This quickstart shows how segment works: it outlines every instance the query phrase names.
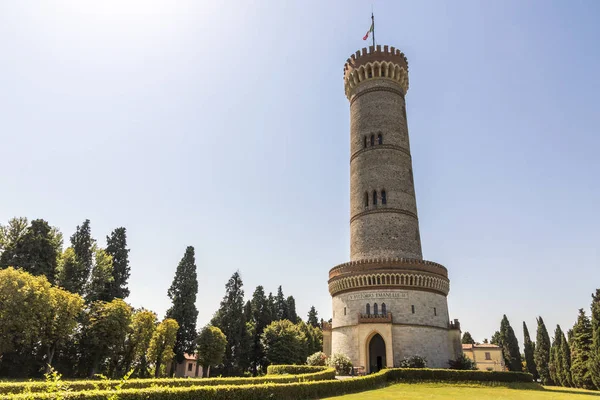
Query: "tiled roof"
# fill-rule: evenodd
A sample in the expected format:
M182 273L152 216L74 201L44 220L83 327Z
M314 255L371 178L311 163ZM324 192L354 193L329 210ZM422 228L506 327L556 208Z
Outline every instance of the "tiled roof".
M492 344L487 344L483 343L485 344L462 344L462 349L465 350L469 350L475 348L485 348L496 349L500 349L500 347L496 345Z

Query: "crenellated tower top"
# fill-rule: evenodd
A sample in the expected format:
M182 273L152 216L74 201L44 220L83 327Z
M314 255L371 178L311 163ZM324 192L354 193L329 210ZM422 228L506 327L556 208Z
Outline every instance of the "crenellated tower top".
M350 100L353 94L354 88L364 81L369 79L378 78L388 79L398 82L405 95L408 89L408 62L404 53L392 46L392 47L378 45L367 48L363 48L348 58L344 66L344 83L346 96Z

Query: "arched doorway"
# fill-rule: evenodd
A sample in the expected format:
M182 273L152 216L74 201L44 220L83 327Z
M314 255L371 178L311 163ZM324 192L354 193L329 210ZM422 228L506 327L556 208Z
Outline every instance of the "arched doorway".
M369 352L369 373L377 372L386 366L386 349L384 340L380 334L375 334L371 339L368 346Z

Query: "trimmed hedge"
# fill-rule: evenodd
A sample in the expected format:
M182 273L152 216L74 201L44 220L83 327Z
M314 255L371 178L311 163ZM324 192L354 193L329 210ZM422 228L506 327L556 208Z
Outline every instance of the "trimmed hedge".
M251 385L271 383L281 384L299 382L305 382L329 380L335 379L335 369L324 367L318 367L318 370L314 370L310 373L303 373L295 375L278 376L276 375L248 378L203 378L199 379L187 378L131 379L123 383L122 389L137 389L148 388L153 386L164 387L181 387L185 388L199 386L226 386ZM61 385L66 389L72 392L77 392L99 390L108 390L113 389L121 381L117 380L81 380L79 381L61 381ZM43 382L0 382L0 395L5 394L12 394L28 392L45 392L50 384Z
M340 395L385 387L389 382L408 381L465 381L532 382L532 376L526 373L448 370L422 369L390 369L366 376L344 380L331 380L277 384L272 383L252 385L202 386L186 387L149 387L138 389L125 389L118 392L118 400L263 400L267 398L281 400L307 400ZM100 390L78 392L66 392L61 394L65 400L77 399L82 400L105 400L114 391ZM55 398L56 394L52 393L27 393L10 396L11 400L46 400Z
M330 368L326 366L319 366L297 365L270 365L267 369L267 375L273 375L290 374L294 375L303 374L309 374L318 372L323 371Z

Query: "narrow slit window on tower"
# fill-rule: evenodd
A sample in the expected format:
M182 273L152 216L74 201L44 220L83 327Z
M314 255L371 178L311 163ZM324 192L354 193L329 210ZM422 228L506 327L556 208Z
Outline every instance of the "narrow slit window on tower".
M366 314L369 315L370 315L370 305L368 302L366 305Z
M415 306L413 305L412 304L411 309L413 314L415 314Z
M368 192L365 192L364 201L364 206L366 209L369 205L369 196Z
M386 191L384 190L382 190L381 193L381 201L382 205L386 205L387 203Z
M344 307L344 315L346 315L346 307Z
M374 303L373 310L374 315L377 315L378 313L378 307L377 303Z
M381 314L385 316L386 315L387 315L386 303L382 303L381 308Z
M378 139L378 144L381 145L383 144L383 138L381 133L379 133L377 137Z
M433 308L434 314L434 316L437 316L437 312L436 307Z
M373 205L377 205L377 192L375 191L373 191Z
M370 138L370 145L373 146L375 145L375 136L373 133Z
M367 146L367 138L368 137L364 136L363 141L363 147L366 148Z

